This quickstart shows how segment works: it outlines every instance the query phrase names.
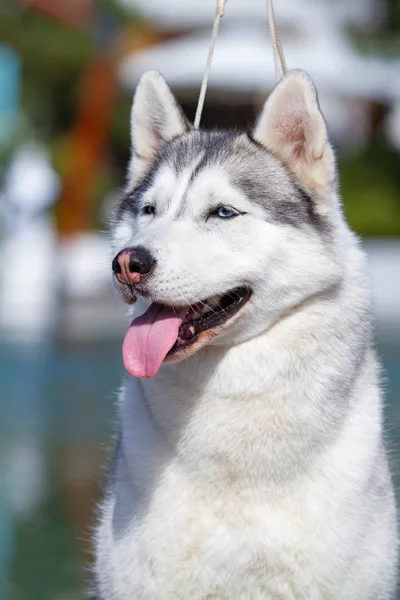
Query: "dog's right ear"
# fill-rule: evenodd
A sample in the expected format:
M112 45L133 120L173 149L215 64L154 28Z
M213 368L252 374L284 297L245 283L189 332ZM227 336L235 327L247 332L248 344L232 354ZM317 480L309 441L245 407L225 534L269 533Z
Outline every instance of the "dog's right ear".
M130 168L130 174L134 186L138 185L148 171L164 144L175 137L183 134L189 130L189 124L175 98L163 77L156 71L148 71L142 75L134 96L131 114L131 128L132 156Z

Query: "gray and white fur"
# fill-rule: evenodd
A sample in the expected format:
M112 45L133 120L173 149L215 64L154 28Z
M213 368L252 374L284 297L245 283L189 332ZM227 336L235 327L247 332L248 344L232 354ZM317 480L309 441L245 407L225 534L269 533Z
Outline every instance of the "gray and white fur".
M127 378L119 403L120 438L95 537L95 586L100 600L395 600L397 552L395 504L382 431L382 399L379 384L380 371L373 346L370 287L365 256L357 238L345 222L337 192L335 160L312 80L303 71L290 71L271 93L254 128L248 133L192 130L163 78L156 72L145 73L137 87L132 110L132 153L127 192L118 209L112 228L113 253L140 244L158 259L154 274L134 291L134 298L172 306L190 305L244 285L253 291L249 301L219 334L201 341L182 360L166 362L152 379ZM233 207L236 218L219 219L213 210L219 205ZM126 300L130 292L117 285ZM151 204L155 212L142 210Z

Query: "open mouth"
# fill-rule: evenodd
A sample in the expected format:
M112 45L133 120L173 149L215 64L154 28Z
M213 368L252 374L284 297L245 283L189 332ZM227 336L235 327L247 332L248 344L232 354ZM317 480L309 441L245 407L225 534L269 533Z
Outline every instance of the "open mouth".
M156 374L164 360L177 360L187 357L205 343L220 332L231 318L238 313L248 301L251 295L251 290L245 286L241 286L222 294L186 307L171 307L159 304L154 302L145 313L133 321L125 337L123 345L123 356L126 369L132 374L138 377L151 377Z
M175 343L167 355L171 355L182 348L187 347L196 341L199 333L222 326L241 309L250 297L250 290L243 286L230 291L227 293L208 299L190 307L182 323L179 328L178 336Z

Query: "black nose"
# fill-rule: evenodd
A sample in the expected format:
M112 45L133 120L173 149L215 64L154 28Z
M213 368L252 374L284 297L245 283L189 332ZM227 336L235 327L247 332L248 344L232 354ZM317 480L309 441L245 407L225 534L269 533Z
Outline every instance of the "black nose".
M130 257L129 262L129 272L136 272L141 274L145 274L149 273L154 266L156 262L155 258L152 255L147 249L141 246L133 247Z
M142 275L149 273L154 266L156 262L155 258L152 255L147 249L141 246L136 246L138 247L126 248L117 254L112 263L112 268L115 274L125 273L127 269L131 273L138 273Z

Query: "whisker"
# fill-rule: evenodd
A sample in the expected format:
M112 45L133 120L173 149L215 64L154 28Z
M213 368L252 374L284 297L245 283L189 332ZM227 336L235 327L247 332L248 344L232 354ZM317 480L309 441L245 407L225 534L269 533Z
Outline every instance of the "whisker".
M212 314L216 314L221 312L225 312L225 309L221 308L220 307L217 311L216 309L211 307L204 301L200 301L199 304L208 309ZM216 296L211 296L210 298L211 300L215 300L217 299ZM218 305L219 307L219 302Z

